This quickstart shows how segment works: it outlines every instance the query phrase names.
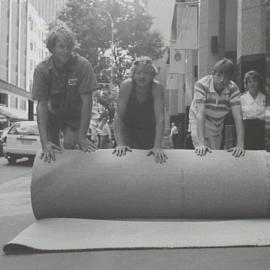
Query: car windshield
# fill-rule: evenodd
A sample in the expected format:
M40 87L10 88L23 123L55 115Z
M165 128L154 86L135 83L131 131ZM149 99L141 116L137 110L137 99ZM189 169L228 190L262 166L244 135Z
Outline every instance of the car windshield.
M35 123L31 124L27 123L17 123L10 129L9 134L20 135L39 135L39 133L37 125Z

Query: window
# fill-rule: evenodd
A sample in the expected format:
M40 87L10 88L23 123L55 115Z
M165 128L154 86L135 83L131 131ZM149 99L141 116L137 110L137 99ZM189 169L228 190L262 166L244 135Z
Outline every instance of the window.
M8 134L17 135L34 135L38 136L39 134L38 128L37 124L25 121L26 122L23 122L15 123L9 131Z
M30 29L32 32L34 27L33 26L33 18L32 20L31 16L29 16L29 21Z
M11 96L11 105L10 103L11 108L13 108L17 109L18 107L18 98L14 96Z
M8 94L4 93L0 93L0 105L5 106L7 107L8 105Z
M4 118L0 118L0 130L2 130L2 131L8 127L8 124L9 122L6 118L2 117Z
M26 111L27 107L26 109L26 100L22 99L20 101L20 110Z
M21 127L20 126L19 122L18 124L17 122L16 124L14 124L12 128L9 130L8 134L17 134L18 133L17 128Z
M33 85L33 81L31 79L29 82L29 89L31 93L32 91Z

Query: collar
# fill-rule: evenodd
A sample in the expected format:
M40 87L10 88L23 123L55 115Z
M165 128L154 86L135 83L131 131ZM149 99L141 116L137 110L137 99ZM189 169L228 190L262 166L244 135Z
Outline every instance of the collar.
M214 84L213 75L211 75L209 87L209 92L212 93L216 93L218 95L226 94L229 93L229 88L231 83L230 81L229 85L224 88L220 93L216 92L215 87L214 89Z
M247 91L246 94L247 97L249 102L251 103L255 102L256 103L260 103L260 100L261 102L264 98L264 96L260 91L258 94L256 98L254 99L251 95L249 91Z
M58 74L58 71L54 63L53 59L53 55L49 56L47 60L48 68L50 70ZM66 70L71 70L77 57L77 54L76 53L72 53L70 60L65 64L65 66Z

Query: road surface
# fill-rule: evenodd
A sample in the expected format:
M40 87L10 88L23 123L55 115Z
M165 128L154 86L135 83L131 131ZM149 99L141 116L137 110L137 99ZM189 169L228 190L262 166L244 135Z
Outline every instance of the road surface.
M246 248L242 247L240 248L208 248L160 250L123 250L101 251L57 253L21 255L10 255L0 254L0 270L6 270L87 270L91 269L98 270L206 270L270 270L270 247ZM8 165L5 159L0 158L0 246L3 247L3 245L14 237L35 220L31 210L30 191L31 167L29 163L23 161L14 166Z

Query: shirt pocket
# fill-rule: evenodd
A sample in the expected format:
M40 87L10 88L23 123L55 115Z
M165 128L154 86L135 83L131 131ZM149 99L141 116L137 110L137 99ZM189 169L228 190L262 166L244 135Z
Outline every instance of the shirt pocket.
M67 85L66 102L66 106L65 108L68 114L77 115L79 115L81 110L81 99L80 95L78 91L78 87L76 86Z

